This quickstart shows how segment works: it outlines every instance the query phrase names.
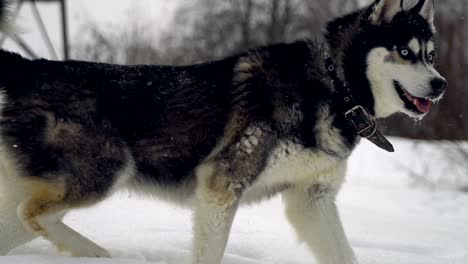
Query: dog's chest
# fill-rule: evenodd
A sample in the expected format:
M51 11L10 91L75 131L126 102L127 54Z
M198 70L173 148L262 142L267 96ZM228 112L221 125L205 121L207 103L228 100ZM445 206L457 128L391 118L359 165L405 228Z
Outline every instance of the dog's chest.
M288 138L279 139L273 148L268 151L268 155L263 170L258 174L253 182L246 190L243 201L252 202L268 198L293 186L301 186L324 185L336 190L342 182L344 173L341 165L345 159L349 156L351 149L342 135L341 130L334 125L335 115L330 113L330 109L328 105L324 104L317 108L315 128L308 133L314 133L315 145L306 147L299 142L304 142L298 138ZM262 128L250 127L247 131L262 131ZM255 147L262 147L256 139L251 145ZM243 140L251 142L249 134L248 132ZM251 151L251 156L256 154Z
M330 114L329 107L325 105L319 108L316 114L317 122L314 130L315 136L316 146L309 148L304 147L299 140L286 139L280 140L269 154L265 167L256 180L247 190L244 196L245 201L255 201L267 198L292 186L305 185L326 185L332 188L338 187L342 183L344 173L342 163L349 156L351 149L346 143L339 129L333 126L334 116Z
M289 141L281 141L278 145L272 152L268 160L265 168L254 183L247 189L243 197L243 201L247 203L256 202L268 198L293 186L304 186L323 185L328 186L332 189L337 189L341 184L343 180L343 162L341 158L326 153L320 150L308 149L299 144Z

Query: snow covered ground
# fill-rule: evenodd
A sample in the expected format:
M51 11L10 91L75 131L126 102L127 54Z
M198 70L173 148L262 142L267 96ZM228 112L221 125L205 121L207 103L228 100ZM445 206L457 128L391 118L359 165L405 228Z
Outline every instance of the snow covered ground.
M414 143L398 139L391 139L395 145L397 152L392 154L383 151L364 141L352 156L348 180L339 196L338 203L349 238L361 264L468 264L468 194L448 190L440 191L410 187L412 181L401 167L412 166L426 157L414 153ZM40 239L16 249L8 257L0 257L0 264L53 264L57 263L80 264L182 264L189 263L191 236L191 212L176 208L163 202L138 199L121 193L93 208L74 212L67 216L66 222L109 250L114 259L71 259L57 253L49 243ZM284 217L280 197L260 205L241 209L235 220L224 262L226 264L308 264L315 263L312 256L303 245L299 245ZM441 162L431 154L434 164ZM430 149L431 145L423 144Z

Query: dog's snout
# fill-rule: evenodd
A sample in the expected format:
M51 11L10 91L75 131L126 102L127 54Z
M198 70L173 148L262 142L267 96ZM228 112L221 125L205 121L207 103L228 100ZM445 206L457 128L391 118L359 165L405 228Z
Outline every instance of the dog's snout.
M444 78L435 78L431 80L431 86L433 90L434 94L439 95L445 91L447 87L448 83Z

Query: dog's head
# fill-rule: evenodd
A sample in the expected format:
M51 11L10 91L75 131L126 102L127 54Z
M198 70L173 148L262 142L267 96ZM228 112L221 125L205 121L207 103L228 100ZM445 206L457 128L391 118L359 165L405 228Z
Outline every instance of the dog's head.
M367 100L373 102L373 109L375 117L385 117L397 112L402 112L412 117L421 118L430 111L431 104L441 99L445 91L447 84L446 80L435 70L434 65L436 58L436 48L434 20L434 0L420 0L408 7L406 6L411 1L397 0L376 0L371 6L355 14L356 20L348 19L346 23L355 23L352 39L343 56L344 65L346 78L354 81L353 85L369 87L373 96ZM340 29L347 31L353 25L347 25L348 29Z

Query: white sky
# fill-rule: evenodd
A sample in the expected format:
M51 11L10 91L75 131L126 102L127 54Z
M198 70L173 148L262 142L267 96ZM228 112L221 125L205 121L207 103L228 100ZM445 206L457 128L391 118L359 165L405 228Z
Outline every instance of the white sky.
M121 27L128 23L130 17L140 19L146 23L152 23L154 26L154 31L148 33L156 35L170 22L178 1L176 0L73 0L67 0L68 7L69 41L72 47L74 40L80 39L80 29L89 24L97 24L103 31L114 27L113 25ZM52 58L46 47L45 43L42 39L38 27L33 18L32 10L30 4L25 4L20 12L20 16L16 23L20 28L22 32L20 35L33 49L35 53L42 57L48 58ZM55 3L40 3L38 6L50 36L59 56L63 54L62 50L61 29L59 10L59 5ZM4 48L25 54L11 41L9 40L5 43Z

